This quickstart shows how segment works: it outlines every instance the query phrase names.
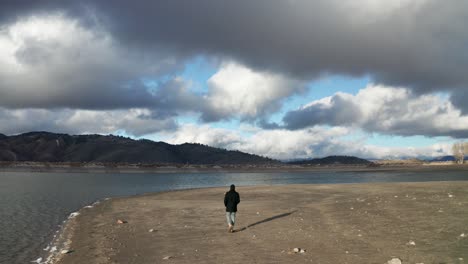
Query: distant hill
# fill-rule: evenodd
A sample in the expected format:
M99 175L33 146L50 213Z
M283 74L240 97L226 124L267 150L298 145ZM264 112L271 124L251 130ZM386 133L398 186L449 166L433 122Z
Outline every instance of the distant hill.
M330 156L323 158L319 158L300 160L293 161L287 162L288 164L303 165L368 165L372 163L370 161L356 157L352 156Z
M147 140L135 140L119 136L89 135L76 135L58 134L46 132L31 132L19 135L11 136L0 135L0 161L25 161L48 162L98 162L121 163L140 163L153 164L157 163L184 164L267 164L280 162L271 159L238 151L230 151L199 144L186 143L179 145L173 145L166 143Z
M407 158L405 159L382 159L373 161L373 163L377 165L392 166L399 166L416 165L420 165L424 163L425 161L420 159L414 158Z
M430 160L430 162L440 162L451 161L455 161L455 160L454 156L440 156L442 157L437 157Z

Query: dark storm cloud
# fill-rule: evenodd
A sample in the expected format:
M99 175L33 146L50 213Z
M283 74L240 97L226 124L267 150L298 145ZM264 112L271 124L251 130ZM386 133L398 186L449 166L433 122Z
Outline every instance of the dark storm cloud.
M83 16L92 9L101 21L117 38L133 44L149 47L165 46L177 52L196 53L205 52L209 54L233 56L255 66L273 68L307 77L326 72L352 74L357 75L371 73L382 79L397 83L401 82L423 87L466 86L468 79L460 66L467 66L467 56L457 48L464 48L468 37L465 25L468 14L468 2L460 0L444 1L401 1L397 4L379 1L297 0L265 0L253 1L249 0L227 1L210 0L188 1L135 1L116 0L112 1L57 1L37 1L41 4L28 5L29 1L7 1L5 11L9 14L30 9L45 10L61 9L78 16Z
M157 93L151 93L145 84L144 79L156 79L164 75L168 79L174 78L171 74L183 69L183 63L170 54L166 54L159 51L149 52L129 49L103 30L86 28L83 24L60 13L54 13L45 15L27 17L5 25L0 32L0 93L0 106L14 109L23 108L45 108L110 109L117 109L137 107L145 107L152 108L164 103L159 98ZM166 86L167 81L159 86Z
M288 111L282 120L287 124L287 129L301 129L313 125L322 125L345 126L351 126L362 119L362 113L355 101L342 97L339 93L331 98L330 104L325 106L319 103L298 110Z
M196 54L232 58L251 67L276 71L299 78L310 80L322 74L369 75L377 82L393 85L407 86L420 93L442 90L458 93L468 90L466 43L468 36L465 26L468 16L468 2L461 0L444 1L428 0L411 1L293 0L257 0L220 1L216 0L180 1L75 1L26 1L3 1L0 15L5 21L25 14L59 10L70 16L81 19L87 27L107 30L117 42L131 49L137 48L150 54L156 51L170 54L175 59L186 58ZM467 104L454 100L461 109L468 111Z

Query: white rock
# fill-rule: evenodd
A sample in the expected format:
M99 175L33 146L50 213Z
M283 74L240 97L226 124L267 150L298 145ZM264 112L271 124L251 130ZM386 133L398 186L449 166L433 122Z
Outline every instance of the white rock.
M460 234L460 237L464 237L468 236L464 233Z
M398 258L392 258L391 260L387 261L387 264L402 264L402 261Z
M449 199L450 198L455 197L451 194L448 194Z
M60 253L63 254L68 254L72 252L71 250L65 249L63 251L62 249Z
M118 219L116 222L118 224L124 224L129 223L125 220Z
M33 261L30 262L34 263L41 263L42 262L42 258L41 257Z
M164 260L168 260L172 258L172 256L167 256L162 259Z
M295 248L292 250L296 253L300 252L300 248Z
M300 253L305 253L307 251L304 249L300 249Z
M57 247L55 246L53 246L50 250L51 254L52 252L56 252L57 251Z
M70 214L69 217L70 219L75 217L79 215L81 213L78 212L74 212Z
M149 229L149 232L154 232L156 230L152 229Z
M408 245L415 246L416 244L414 241L410 241L406 244Z

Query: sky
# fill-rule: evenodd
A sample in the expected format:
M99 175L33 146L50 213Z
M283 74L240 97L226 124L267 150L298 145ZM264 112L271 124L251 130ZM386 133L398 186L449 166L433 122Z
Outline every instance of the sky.
M194 1L138 0L134 1L4 0L0 9L0 133L12 135L33 131L45 131L74 134L117 134L138 139L143 138L175 144L195 142L217 147L238 150L282 160L321 157L332 155L351 155L372 159L397 158L427 158L450 155L452 143L468 139L468 32L465 25L468 20L468 2L463 0L399 0L391 1L369 0L202 0Z

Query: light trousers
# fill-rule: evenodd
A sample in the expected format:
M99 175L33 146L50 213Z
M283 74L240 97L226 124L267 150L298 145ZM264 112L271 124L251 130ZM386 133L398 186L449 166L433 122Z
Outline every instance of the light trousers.
M228 225L230 225L234 226L236 217L236 212L226 212L226 217Z

